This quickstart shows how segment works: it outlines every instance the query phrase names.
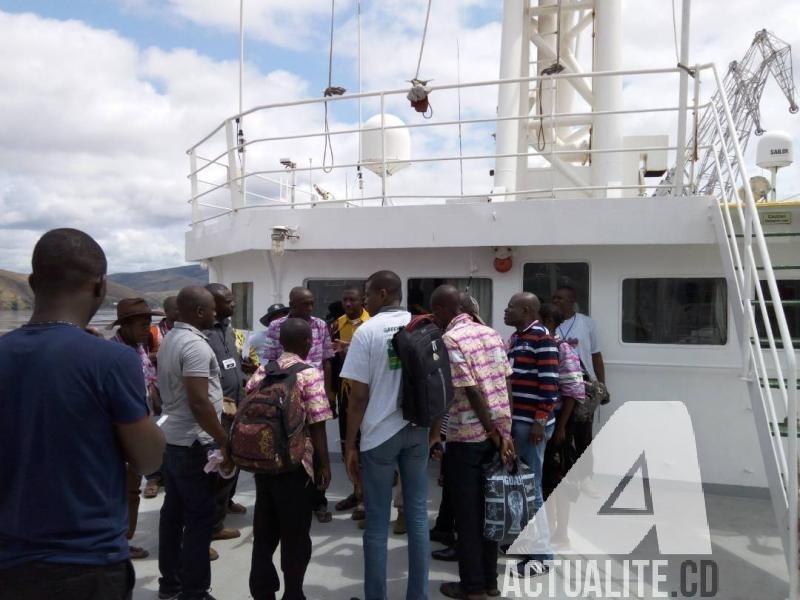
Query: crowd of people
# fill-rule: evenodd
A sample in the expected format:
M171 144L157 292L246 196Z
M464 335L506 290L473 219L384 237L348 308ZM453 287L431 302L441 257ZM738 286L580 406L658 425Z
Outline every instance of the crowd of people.
M149 551L129 544L135 533L143 477L145 498L163 493L158 532L159 599L212 600L210 563L218 557L210 542L242 535L225 524L226 514L248 511L234 500L238 477L229 439L238 409L278 371L291 373L308 432L297 470L254 474L256 493L249 586L254 600L275 600L281 585L273 557L280 544L284 600L304 600L303 581L313 554L310 532L313 516L322 524L331 520L326 491L332 479L325 422L338 417L341 447L351 492L334 506L363 527L364 595L367 600L387 599L387 549L393 499L399 513L393 531L408 535L407 599L428 598L429 559L457 561L459 579L438 586L446 597L476 599L499 595L497 565L502 546L484 538L484 464L522 460L535 473L537 512L591 442L591 407L587 408L585 381L606 378L593 320L575 311L576 290L562 286L544 306L534 294L521 291L510 298L503 321L515 330L508 342L482 321L478 304L468 293L446 284L435 289L425 310L413 315L402 306L402 283L397 274L385 270L371 274L363 287L347 287L324 320L314 316L315 295L303 286L291 289L287 306L275 303L260 320L265 330L250 334L232 326L233 293L221 283L186 287L155 311L141 298L122 299L117 306L116 334L109 340L88 326L106 294L106 257L92 237L71 228L46 232L34 247L30 280L36 302L30 322L0 339L0 476L6 485L0 500L0 600L51 599L111 600L130 598L136 580L130 559L145 558ZM405 421L400 403L402 368L391 339L399 330L416 328L421 322L438 325L449 358L454 398L448 412L430 428ZM428 523L428 474L431 461L440 461L441 504L433 529ZM553 546L566 541L570 502L561 501L547 514ZM551 552L519 558L519 574L547 573ZM582 487L591 494L591 468L583 460ZM431 553L430 541L445 545Z

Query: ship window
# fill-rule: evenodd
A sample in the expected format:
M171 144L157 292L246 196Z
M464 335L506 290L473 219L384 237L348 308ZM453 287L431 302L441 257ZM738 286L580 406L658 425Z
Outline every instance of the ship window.
M253 282L238 282L232 283L231 288L235 302L234 313L232 319L232 323L235 328L250 331L254 328L252 319L253 311Z
M407 308L414 315L430 313L430 297L432 293L438 286L446 284L452 285L463 291L467 290L477 300L481 317L487 324L491 326L492 302L492 280L488 278L410 278L407 282Z
M793 340L793 344L796 349L800 349L800 280L778 280L777 284L788 326L790 335ZM754 308L759 338L763 347L768 347L767 335L760 309L756 305ZM772 305L769 303L767 307L768 314L777 347L782 347L779 330ZM770 298L766 281L760 281L765 301Z
M305 285L315 296L314 316L327 320L330 315L330 305L341 301L342 292L347 288L353 286L363 289L366 279L307 279Z
M589 263L525 263L523 270L523 291L534 293L543 303L550 302L554 292L560 286L569 286L575 289L577 297L576 311L586 314L590 314L589 301Z
M622 342L657 344L705 345L724 345L727 341L727 288L724 278L638 278L624 280L622 287Z

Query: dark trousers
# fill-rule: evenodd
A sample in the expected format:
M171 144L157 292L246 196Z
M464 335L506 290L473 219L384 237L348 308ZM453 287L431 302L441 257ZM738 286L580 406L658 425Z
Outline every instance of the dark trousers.
M497 450L491 441L476 443L448 442L445 454L445 489L449 489L455 520L455 528L457 536L457 550L461 588L465 594L477 594L497 587L498 544L484 539L483 532L485 505L483 466L495 457Z
M585 460L586 464L578 474L580 478L590 477L593 471L592 454L589 448L593 438L592 429L593 421L583 422L577 422L570 420L569 425L572 435L576 452L576 461L586 452Z
M209 556L209 550L215 514L215 497L218 475L203 472L209 447L197 443L190 447L167 445L162 466L165 494L160 516L159 531L159 568L162 576L159 580L160 591L182 591L185 599L202 598L209 588L211 576Z
M254 600L274 600L280 587L279 577L273 562L273 555L279 543L281 547L281 566L285 587L283 600L304 600L303 587L304 576L311 557L311 544L310 531L312 516L312 484L305 470L301 469L292 472L276 475L255 474L256 490L256 500L253 527L254 538L249 586Z
M453 511L452 496L449 486L444 482L442 489L441 499L437 517L433 528L437 531L451 533L455 531L455 519ZM443 478L446 482L446 461L443 457L443 462L441 467Z
M235 476L230 479L225 479L221 477L217 477L217 486L215 496L215 513L213 531L215 533L221 531L224 527L224 522L227 515L228 507L234 495L239 475L239 471L237 468Z
M34 562L7 569L0 570L0 600L130 600L136 577L130 560L111 565L101 566Z

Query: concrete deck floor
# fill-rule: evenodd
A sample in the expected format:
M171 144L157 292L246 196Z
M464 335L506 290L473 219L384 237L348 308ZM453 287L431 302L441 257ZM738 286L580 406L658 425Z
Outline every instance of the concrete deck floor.
M766 499L706 495L707 510L712 532L713 556L719 567L719 590L716 597L725 600L778 600L788 597L787 569L770 502ZM363 597L363 564L361 532L348 513L335 513L332 523L321 524L314 520L312 528L313 555L306 578L305 592L309 600L344 600ZM244 600L250 598L248 586L252 538L252 512L255 501L255 487L251 476L244 473L240 479L236 500L249 508L246 516L230 515L225 525L241 528L242 536L234 540L214 542L213 546L220 554L220 559L212 563L212 594L219 600ZM158 578L157 554L159 510L164 493L153 499L142 499L137 534L133 543L149 550L152 556L135 562L137 578L134 600L150 600L157 598ZM405 599L407 561L405 537L389 533L388 595L391 600ZM431 560L429 596L430 600L444 598L439 592L439 582L457 580L457 564ZM349 492L349 484L342 463L334 463L332 484L327 496L332 506ZM440 489L436 484L437 467L432 465L430 475L429 512L432 524L438 508ZM655 548L655 537L652 533L642 542L636 558L649 554L648 548ZM556 576L558 590L538 596L545 598L568 598ZM652 551L652 558L670 558L670 572L677 568L683 558L658 556ZM501 557L499 567L501 587L507 559ZM677 589L674 578L669 578L668 589ZM637 597L634 586L632 598L650 598L649 592ZM541 579L547 591L547 577ZM279 566L279 549L275 558ZM432 542L432 550L440 547Z

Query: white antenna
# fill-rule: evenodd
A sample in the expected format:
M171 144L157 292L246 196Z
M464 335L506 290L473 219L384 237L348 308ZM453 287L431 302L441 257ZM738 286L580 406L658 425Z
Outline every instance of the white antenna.
M240 17L239 21L240 37L240 49L239 72L239 98L238 113L240 116L243 111L243 73L244 51L244 22L243 18L244 0L240 0Z
M460 193L463 198L464 194L463 175L462 128L461 97L461 90L460 85L461 81L460 76L460 49L459 38L456 39L457 53L457 76L458 120L459 142L459 156L460 178Z

